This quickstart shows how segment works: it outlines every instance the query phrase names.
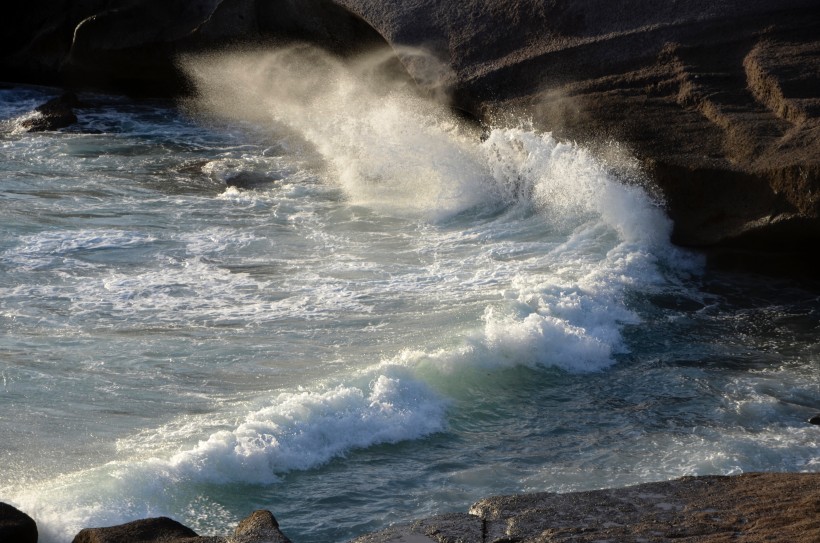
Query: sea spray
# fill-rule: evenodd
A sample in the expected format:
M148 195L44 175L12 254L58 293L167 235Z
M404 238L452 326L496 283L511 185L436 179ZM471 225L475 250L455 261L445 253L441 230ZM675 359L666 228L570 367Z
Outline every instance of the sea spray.
M120 448L116 460L6 491L11 500L44 521L44 541L63 541L83 525L112 523L159 514L189 517L202 499L248 486L275 488L286 474L343 465L346 458L384 445L417 442L448 432L451 398L471 395L471 384L501 374L551 371L573 376L612 368L630 349L622 330L641 321L629 298L663 289L679 270L678 254L668 243L669 223L659 206L638 186L622 183L601 161L579 146L519 128L493 128L482 141L475 129L461 125L446 109L373 72L371 60L347 63L303 47L249 54L208 55L184 60L200 94L187 108L216 131L223 123L248 127L249 138L271 138L260 147L283 155L262 160L240 145L206 159L196 174L224 184L248 171L270 180L270 187L245 191L231 187L214 197L155 199L176 213L174 220L153 231L143 217L114 229L71 226L28 234L2 252L7 267L56 276L52 284L10 288L6 314L33 328L44 324L26 302L34 296L59 301L59 313L73 318L46 323L64 334L149 338L177 334L196 355L234 341L243 348L229 360L207 359L208 365L180 371L180 381L198 389L224 364L223 379L243 367L242 386L226 387L212 417L205 416L184 432L163 434L165 426L133 432L157 447ZM134 348L155 367L148 389L182 363L163 359L169 349ZM274 348L245 368L246 342L266 340L275 336ZM196 222L205 211L219 218L206 229ZM481 396L472 399L477 406L493 400ZM115 399L123 380L109 387Z
M381 210L391 214L419 216L435 221L497 198L479 152L472 140L459 134L463 128L442 105L431 102L408 90L405 80L387 77L379 68L384 58L367 56L345 62L308 46L299 46L274 51L217 54L183 59L182 64L197 86L197 99L188 105L195 110L222 118L285 126L314 145L331 169L330 178L342 187L350 203Z

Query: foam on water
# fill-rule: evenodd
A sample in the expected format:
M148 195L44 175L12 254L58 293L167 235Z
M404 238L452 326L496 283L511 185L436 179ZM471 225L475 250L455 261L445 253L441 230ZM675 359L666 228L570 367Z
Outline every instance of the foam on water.
M224 527L236 520L214 500L202 498L218 487L275 486L289 473L314 471L379 445L430 439L449 430L454 405L495 379L548 374L577 383L615 373L631 349L624 330L639 327L642 316L631 299L674 290L680 278L699 269L698 260L669 244L670 221L642 187L619 178L603 160L579 146L522 128L496 128L480 138L440 108L396 85L370 79L373 62L342 63L311 50L297 48L259 54L212 55L184 61L201 94L188 109L222 122L254 125L253 136L271 139L247 148L238 136L214 150L203 143L191 159L193 176L207 178L218 191L183 195L146 189L128 205L151 206L144 218L116 227L69 224L63 220L3 242L0 264L10 279L0 286L0 316L8 329L95 336L97 329L125 332L152 327L163 334L228 328L246 333L237 343L273 335L306 344L267 355L266 363L279 369L298 357L306 377L256 385L248 398L205 397L213 412L183 413L118 438L116 451L87 470L2 487L3 497L38 518L44 542L68 541L79 528L169 513L195 523L203 507L215 513L201 525ZM617 428L617 442L628 436L631 447L601 452L591 445L522 474L509 464L498 469L519 476L522 489L565 489L618 483L618 474L598 480L585 469L631 463L623 482L767 464L783 453L756 460L783 444L797 448L806 468L813 469L810 438L803 430L785 431L764 415L772 407L756 386L738 383L713 428L684 432ZM735 411L765 419L755 435L721 435ZM141 173L156 177L155 158L130 151L117 156L116 170L128 171L134 154ZM118 122L102 113L93 125L156 134L150 122ZM114 170L106 153L86 149L96 172ZM224 186L238 179L267 183L253 191ZM480 465L464 480L497 477ZM74 175L89 164L81 160L62 167ZM201 339L203 351L230 336ZM317 335L325 329L335 337L323 344ZM189 139L187 126L177 138Z
M516 265L527 269L518 273L491 258L481 264L493 270L488 275L511 281L504 303L485 309L483 332L455 351L486 350L482 360L507 360L526 365L554 365L573 371L599 370L613 363L612 353L623 351L618 326L638 319L623 304L625 288L648 289L665 281L658 270L658 258L664 258L667 268L677 268L685 259L668 242L671 224L660 208L640 187L619 183L601 162L579 146L558 142L550 136L521 129L494 129L482 144L461 129L455 119L441 107L422 100L399 85L370 77L374 59L367 58L345 64L310 48L298 47L271 52L227 54L188 59L183 63L199 87L198 109L220 117L281 123L313 143L331 167L329 176L340 185L349 201L390 215L417 216L439 223L468 210L533 209L545 219L558 245L547 253Z
M411 377L400 367L380 372L366 372L351 384L278 394L267 406L249 413L235 429L217 431L194 446L165 458L152 457L111 462L102 466L48 480L12 494L11 501L36 517L41 524L41 538L45 541L67 541L83 526L119 523L133 518L150 516L186 505L188 486L206 483L264 485L278 482L279 476L290 471L314 468L344 455L352 449L419 438L444 429L445 402L424 383Z

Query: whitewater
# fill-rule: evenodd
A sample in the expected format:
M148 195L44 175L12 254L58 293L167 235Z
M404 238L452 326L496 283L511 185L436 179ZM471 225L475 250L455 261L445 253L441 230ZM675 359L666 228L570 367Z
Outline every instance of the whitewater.
M627 151L610 141L591 149L518 124L478 128L383 71L384 57L342 62L309 48L189 57L180 61L197 89L194 97L175 104L88 94L78 125L53 133L26 133L19 124L56 90L30 87L0 87L0 328L0 498L35 517L45 543L67 542L83 527L109 525L151 516L168 515L204 534L224 534L254 509L271 509L293 541L340 542L398 521L465 509L480 497L511 492L585 490L702 474L820 470L819 430L805 422L820 409L820 290L813 284L708 269L701 254L673 246L662 201Z

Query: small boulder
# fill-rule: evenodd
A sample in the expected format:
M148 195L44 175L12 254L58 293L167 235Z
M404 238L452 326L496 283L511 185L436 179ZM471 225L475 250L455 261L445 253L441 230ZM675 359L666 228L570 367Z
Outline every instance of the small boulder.
M54 98L35 108L37 115L21 121L20 125L29 131L48 131L55 130L69 126L78 122L78 119L72 108L80 106L80 102L74 93L70 92L66 92L61 96Z
M37 543L38 539L38 533L35 521L29 516L10 505L0 502L0 541L4 542L25 543Z
M242 189L249 189L262 188L270 185L275 181L272 177L265 173L251 172L239 172L226 178L225 182L227 186Z
M277 521L271 512L266 510L257 510L239 523L232 537L228 539L229 543L291 543L289 539L281 532Z
M73 539L73 543L194 543L209 541L212 538L201 538L191 529L167 517L159 517L139 520L115 526L96 528L86 528L80 531Z
M820 425L820 414L819 414L812 417L807 421L810 423L816 425Z

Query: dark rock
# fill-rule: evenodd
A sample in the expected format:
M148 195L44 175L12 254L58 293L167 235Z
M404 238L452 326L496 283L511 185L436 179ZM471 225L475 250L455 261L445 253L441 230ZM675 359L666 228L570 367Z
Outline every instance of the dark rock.
M57 130L75 124L78 120L73 108L81 105L75 94L70 92L67 92L62 95L47 102L35 108L36 115L20 122L20 126L32 132Z
M745 541L784 541L803 543L820 541L820 523L816 520L817 506L820 501L820 473L766 473L724 477L719 476L689 477L667 482L644 484L625 488L563 494L546 493L488 498L474 505L470 511L485 521L486 543L506 541L542 541L583 543L597 541L662 541L683 539L705 543L723 541L739 538Z
M280 531L278 523L273 515L270 511L263 510L259 510L254 512L238 524L233 536L229 538L229 543L291 543L289 539Z
M163 517L138 520L124 524L110 527L84 529L76 535L72 543L292 543L279 529L278 523L270 511L259 510L253 513L239 523L233 535L229 537L207 537L199 536L191 529L169 518Z
M36 524L32 518L8 504L0 502L0 541L11 543L37 543L38 537L38 532Z
M817 415L812 417L807 421L810 423L816 425L820 425L820 415Z
M179 94L187 89L186 79L177 68L177 58L181 53L245 44L273 44L298 41L314 43L341 54L349 54L378 44L385 45L381 36L359 17L330 0L133 0L111 4L104 0L33 0L29 2L15 2L4 10L4 18L0 25L0 68L6 78L29 82L112 88L132 94L151 95Z
M178 522L166 517L153 518L138 520L120 525L100 528L85 528L75 536L72 543L224 543L224 538L199 537L194 531Z
M240 172L226 177L225 182L227 186L243 189L252 189L265 187L270 185L276 180L269 175L263 173L253 172Z
M338 0L365 19L392 43L425 47L447 61L451 73L448 84L457 104L486 118L499 118L512 109L532 117L536 126L564 139L591 142L612 139L626 143L664 192L677 243L697 246L726 245L787 250L805 247L820 240L820 15L815 0L790 0L774 3L760 0L738 3L726 0L682 2L661 5L645 0L624 0L613 4L604 0L563 1L515 0L487 4L476 0L457 3L429 0L397 5L376 0ZM415 76L416 66L406 62L407 70Z

